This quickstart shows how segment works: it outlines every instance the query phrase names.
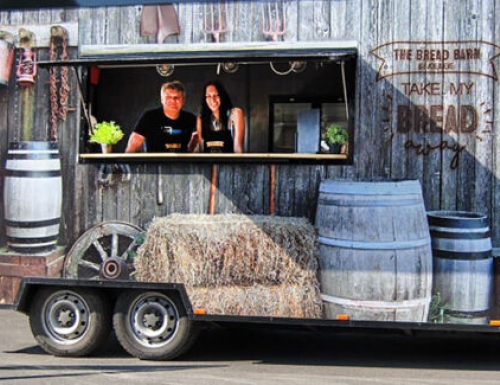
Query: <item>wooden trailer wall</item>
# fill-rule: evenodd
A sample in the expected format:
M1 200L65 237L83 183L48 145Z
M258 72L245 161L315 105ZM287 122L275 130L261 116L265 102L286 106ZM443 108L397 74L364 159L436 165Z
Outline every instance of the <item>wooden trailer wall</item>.
M402 179L420 179L427 209L466 210L486 213L489 217L494 246L500 246L500 207L499 82L497 77L500 60L494 56L500 54L500 0L283 0L288 25L283 41L358 40L359 54L357 62L354 120L353 163L346 165L312 164L278 164L276 178L276 214L286 216L304 216L314 220L319 182L325 178L361 180ZM146 227L153 217L174 213L207 213L212 165L208 162L192 162L130 163L132 177L130 182L104 186L98 183L99 165L78 163L78 152L81 114L74 75L70 74L71 90L67 120L59 124L59 144L63 173L63 224L60 241L70 245L87 229L100 222L117 219ZM76 45L88 45L153 43L155 38L141 37L139 33L141 6L0 11L0 27L13 26L56 25L62 23L77 23L78 42L72 41L71 56L77 58ZM12 74L10 84L0 88L0 161L3 176L8 143L17 139L48 140L49 130L48 70L41 69L32 95L23 95ZM270 167L268 163L220 163L217 213L233 212L259 214L269 212ZM227 1L230 27L223 39L230 42L263 41L261 1ZM211 41L203 29L201 2L182 1L175 4L181 27L180 35L167 38L166 43L192 44ZM21 120L22 97L34 100L34 121L28 135L22 128L27 126ZM440 61L431 55L443 55L446 50L452 56L444 62L456 68L455 72L444 72L431 66ZM481 58L463 57L461 49L480 49ZM425 111L443 128L440 133L433 132ZM428 50L427 57L416 58L418 50ZM0 226L4 228L3 203L0 207ZM484 62L484 71L477 71L477 58ZM158 185L162 190L163 204L158 204ZM40 56L47 58L47 48L40 48ZM3 230L0 234L0 245L6 244Z

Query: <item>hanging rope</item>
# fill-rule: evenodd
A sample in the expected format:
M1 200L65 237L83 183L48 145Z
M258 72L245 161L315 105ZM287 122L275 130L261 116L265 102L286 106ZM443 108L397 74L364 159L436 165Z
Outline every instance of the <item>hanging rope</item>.
M58 139L58 125L60 120L66 121L68 107L67 107L70 88L69 85L68 66L52 66L50 70L49 89L50 87L50 138L55 141ZM50 61L54 62L59 61L67 61L69 57L68 52L68 32L63 26L53 26L51 29L50 52L49 50Z

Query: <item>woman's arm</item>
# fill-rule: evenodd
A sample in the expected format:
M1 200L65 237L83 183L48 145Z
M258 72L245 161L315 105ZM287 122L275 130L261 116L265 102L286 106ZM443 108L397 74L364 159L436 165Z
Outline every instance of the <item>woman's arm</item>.
M244 153L245 124L245 118L242 109L238 108L233 108L231 114L231 119L233 127L233 132L234 150L235 153Z

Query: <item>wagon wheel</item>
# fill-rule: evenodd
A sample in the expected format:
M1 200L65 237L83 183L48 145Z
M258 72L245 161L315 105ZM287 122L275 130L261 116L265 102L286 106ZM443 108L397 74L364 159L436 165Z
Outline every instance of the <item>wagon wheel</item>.
M84 233L72 246L65 259L64 276L68 278L99 279L122 279L129 280L134 270L133 262L138 246L142 243L144 236L144 232L141 228L125 222L110 221L102 223L91 228Z

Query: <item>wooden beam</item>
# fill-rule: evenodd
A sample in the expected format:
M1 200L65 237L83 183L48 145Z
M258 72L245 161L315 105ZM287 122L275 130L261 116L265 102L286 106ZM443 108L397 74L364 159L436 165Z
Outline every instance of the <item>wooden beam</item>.
M194 55L199 55L206 54L212 57L218 54L222 55L229 53L233 56L236 54L242 57L259 55L271 57L275 56L300 55L308 55L323 56L329 52L343 54L357 54L358 42L353 40L335 40L333 41L306 41L284 42L239 42L235 43L231 42L214 44L214 43L179 44L133 44L81 45L79 55L80 58L104 58L110 56L151 55L182 55L188 57Z

